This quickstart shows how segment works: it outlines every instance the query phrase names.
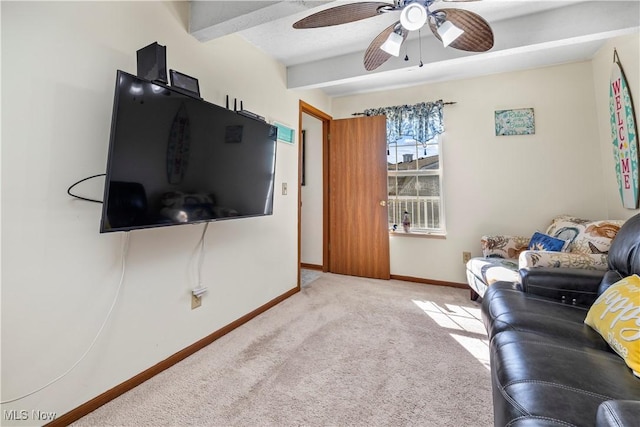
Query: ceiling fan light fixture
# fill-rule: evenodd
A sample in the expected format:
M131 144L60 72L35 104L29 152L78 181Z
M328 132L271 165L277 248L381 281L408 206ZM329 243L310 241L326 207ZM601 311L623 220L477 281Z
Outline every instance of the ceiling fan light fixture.
M402 27L409 31L413 31L418 30L423 27L426 22L428 18L428 14L426 8L422 4L416 3L411 3L403 9L401 15L400 20Z
M400 53L400 49L402 44L404 40L403 36L394 31L389 34L387 40L379 48L391 55L398 57Z
M443 43L444 47L447 47L454 41L464 33L464 30L456 26L450 21L445 21L439 25L437 31Z

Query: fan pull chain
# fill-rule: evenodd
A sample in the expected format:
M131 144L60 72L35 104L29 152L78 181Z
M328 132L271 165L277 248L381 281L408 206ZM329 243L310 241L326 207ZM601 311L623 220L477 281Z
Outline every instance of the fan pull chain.
M404 61L409 61L408 52L408 46L407 48L408 43L404 43L405 50L405 54Z
M419 67L423 67L422 54L422 43L421 30L422 29L418 30L419 34L419 54L420 58Z

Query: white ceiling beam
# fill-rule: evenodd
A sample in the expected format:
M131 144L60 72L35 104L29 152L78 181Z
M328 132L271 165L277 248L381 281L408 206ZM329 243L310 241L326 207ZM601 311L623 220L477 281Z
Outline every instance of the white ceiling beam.
M287 16L301 12L331 2L329 1L304 1L300 0L294 1L239 1L190 1L190 8L189 33L201 42L206 42L230 34L234 33Z

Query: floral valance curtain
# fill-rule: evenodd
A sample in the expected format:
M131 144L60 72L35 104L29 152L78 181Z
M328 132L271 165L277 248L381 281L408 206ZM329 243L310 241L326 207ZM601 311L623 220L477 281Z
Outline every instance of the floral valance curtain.
M444 101L440 100L435 102L425 102L412 105L406 105L368 109L363 112L366 116L381 115L386 115L387 144L392 143L403 137L410 137L423 144L432 139L437 135L444 132L443 117L442 110Z

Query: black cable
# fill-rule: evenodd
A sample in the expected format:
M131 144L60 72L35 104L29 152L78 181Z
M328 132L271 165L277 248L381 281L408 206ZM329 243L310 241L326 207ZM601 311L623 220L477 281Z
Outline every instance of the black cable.
M96 203L103 203L103 201L94 199L87 198L71 193L71 190L77 185L87 180L102 176L107 176L105 175L107 174L103 173L101 174L97 174L80 180L71 185L67 190L67 192L69 195L78 199Z

